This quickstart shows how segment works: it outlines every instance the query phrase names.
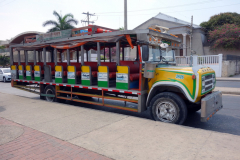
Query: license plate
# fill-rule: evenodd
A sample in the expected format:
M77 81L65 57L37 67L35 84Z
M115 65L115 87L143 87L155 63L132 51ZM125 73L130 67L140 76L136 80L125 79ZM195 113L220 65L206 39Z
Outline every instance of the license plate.
M211 118L212 118L213 115L223 107L222 104L222 93L219 91L215 91L217 92L214 92L208 95L201 100L201 122L206 122Z

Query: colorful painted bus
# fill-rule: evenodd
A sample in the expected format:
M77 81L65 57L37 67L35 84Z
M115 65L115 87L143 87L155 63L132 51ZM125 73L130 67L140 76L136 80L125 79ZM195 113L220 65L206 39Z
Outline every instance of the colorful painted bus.
M41 99L53 102L56 101L71 101L115 108L135 112L143 112L149 108L150 113L154 120L170 123L181 124L186 120L188 113L195 112L201 109L201 122L207 122L216 112L222 108L222 96L221 92L214 92L216 78L214 70L206 66L182 67L176 66L175 53L181 46L181 41L177 36L163 32L162 28L151 28L144 30L129 30L121 31L99 26L92 25L84 27L73 29L33 35L24 37L21 44L11 44L10 48L12 87L39 94ZM20 57L24 55L24 60ZM94 54L96 58L91 58ZM25 53L20 56L21 52Z

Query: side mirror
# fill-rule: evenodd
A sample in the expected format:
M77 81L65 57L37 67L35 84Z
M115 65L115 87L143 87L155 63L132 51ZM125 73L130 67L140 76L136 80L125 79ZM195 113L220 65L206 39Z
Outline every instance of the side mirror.
M144 61L148 61L149 59L149 46L147 45L142 45L142 60Z

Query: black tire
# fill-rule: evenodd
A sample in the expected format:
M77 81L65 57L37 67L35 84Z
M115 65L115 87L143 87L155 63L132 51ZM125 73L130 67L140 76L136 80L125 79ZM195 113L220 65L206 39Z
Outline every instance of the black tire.
M170 123L179 124L183 124L185 121L187 117L188 111L185 103L177 94L170 92L162 92L164 93L160 93L153 97L150 103L150 109L151 115L154 120L159 121ZM169 116L167 117L172 119L168 119L164 116L167 115ZM162 116L161 118L161 114L165 114ZM164 107L163 105L165 105L165 109ZM160 110L161 108L161 112ZM158 115L157 113L158 111Z
M7 78L3 77L3 82L6 83L6 79Z
M46 86L44 90L44 94L51 94L55 95L55 88L53 86L47 85L49 86ZM49 97L45 96L45 100L49 101L50 102L56 102L57 100L57 98L55 97Z

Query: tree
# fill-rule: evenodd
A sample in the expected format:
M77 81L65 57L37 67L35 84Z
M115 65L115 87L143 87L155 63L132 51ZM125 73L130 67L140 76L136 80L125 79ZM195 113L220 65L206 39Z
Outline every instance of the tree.
M10 63L10 58L5 56L5 55L1 56L0 57L0 65L2 65L4 67L8 64Z
M43 27L50 25L51 25L55 26L51 28L47 31L50 32L58 31L63 30L76 28L72 25L74 24L77 25L78 23L78 22L71 13L67 14L62 17L62 15L60 15L55 11L54 10L53 15L56 16L57 20L58 21L50 20L49 20L43 23Z
M205 30L207 37L209 33L211 31L212 31L218 27L219 27L225 24L236 24L234 25L240 26L240 14L236 13L226 12L227 13L222 13L215 15L211 17L210 17L209 21L205 22L203 22L199 25Z
M0 49L5 49L7 47L3 46L0 46Z
M215 49L213 50L220 49L226 49L224 50L231 49L240 49L240 27L234 24L225 24L221 26L212 31L209 32L209 41L211 45L211 49Z
M124 30L124 27L120 27L119 30Z

